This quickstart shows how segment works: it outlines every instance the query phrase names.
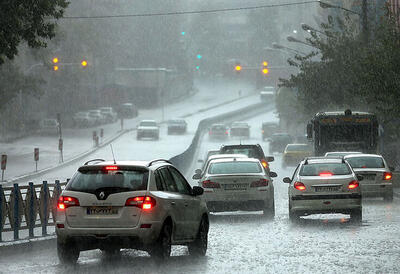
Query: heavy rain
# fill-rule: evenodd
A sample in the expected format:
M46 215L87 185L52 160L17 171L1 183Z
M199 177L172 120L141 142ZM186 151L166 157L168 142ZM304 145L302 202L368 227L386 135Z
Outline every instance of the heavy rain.
M175 0L132 1L120 0L26 0L0 2L0 273L43 273L400 273L400 154L399 137L400 107L400 0L217 0L213 1Z

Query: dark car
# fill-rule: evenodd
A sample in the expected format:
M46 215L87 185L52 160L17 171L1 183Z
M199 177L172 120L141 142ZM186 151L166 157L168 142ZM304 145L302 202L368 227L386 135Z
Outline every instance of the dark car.
M271 154L274 152L283 152L285 148L289 143L293 143L292 137L289 134L285 133L275 133L268 139L269 143L269 153Z
M212 124L209 130L209 138L212 139L224 139L228 137L229 131L228 133L228 128L223 124Z
M233 137L237 136L238 137L245 137L249 138L250 136L250 127L248 123L244 122L234 122L231 124L230 131L230 136Z
M274 157L266 157L262 148L259 144L240 144L238 145L223 145L220 149L220 154L242 154L246 155L250 158L254 158L259 159L262 164L266 169L268 172L270 171L269 166L269 162L270 162L274 161Z
M263 125L262 126L261 130L262 134L262 139L263 141L267 138L271 136L279 129L279 125L274 122L265 122L261 124Z
M187 129L187 124L185 120L183 119L172 119L174 120L169 120L168 123L167 133L168 135L173 134L182 134L186 133Z

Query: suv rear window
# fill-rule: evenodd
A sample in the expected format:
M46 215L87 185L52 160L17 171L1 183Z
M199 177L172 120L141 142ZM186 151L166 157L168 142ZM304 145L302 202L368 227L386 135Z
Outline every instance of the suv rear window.
M100 189L106 190L104 189L110 190L114 193L121 192L147 190L148 174L148 170L112 170L98 169L96 170L79 170L70 181L66 187L66 190L94 193Z
M225 147L221 148L221 154L242 154L246 155L250 158L252 158L263 159L264 157L263 153L255 146L256 147Z
M248 173L261 173L262 169L259 163L255 162L246 162L234 161L232 162L227 162L211 163L211 164L208 171L209 174L229 174Z
M350 165L354 168L384 168L385 166L383 161L382 158L378 157L352 157L346 159Z
M299 175L302 176L319 176L324 173L326 174L337 175L347 175L351 174L351 171L348 165L344 163L313 163L315 164L310 164L304 165L301 167Z

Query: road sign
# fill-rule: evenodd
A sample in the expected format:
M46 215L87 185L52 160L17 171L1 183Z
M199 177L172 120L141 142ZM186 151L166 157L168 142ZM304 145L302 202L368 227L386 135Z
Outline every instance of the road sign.
M39 161L39 148L34 148L34 159L35 161Z
M7 161L7 155L3 154L1 157L1 170L5 170L6 169Z

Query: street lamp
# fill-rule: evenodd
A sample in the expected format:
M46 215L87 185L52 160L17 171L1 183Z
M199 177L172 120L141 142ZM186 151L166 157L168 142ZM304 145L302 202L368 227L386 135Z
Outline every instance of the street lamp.
M294 42L299 43L315 48L314 46L310 44L300 40L296 38L291 36L287 36L287 40L290 42Z
M303 56L307 55L307 54L292 48L284 46L274 42L275 43L272 43L273 48L277 49L286 50L286 52L289 51L296 52L298 54L305 55Z
M301 23L301 25L302 29L308 32L316 32L322 34L326 36L330 36L325 33L310 26L304 23Z

